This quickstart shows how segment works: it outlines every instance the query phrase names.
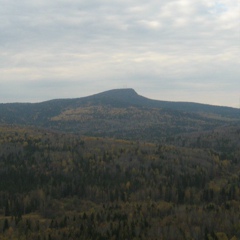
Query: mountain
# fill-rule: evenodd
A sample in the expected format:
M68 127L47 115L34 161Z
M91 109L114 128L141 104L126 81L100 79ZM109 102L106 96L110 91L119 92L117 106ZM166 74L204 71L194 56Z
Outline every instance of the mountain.
M227 117L235 118L240 118L240 113L239 109L232 108L230 107L216 106L204 104L195 103L187 102L174 102L166 101L154 100L138 95L134 89L116 89L107 91L91 96L85 98L81 98L81 102L91 102L95 104L99 103L106 104L110 104L113 106L123 106L127 107L131 105L132 106L139 106L153 108L165 108L177 110L187 112L207 113L216 114Z
M58 99L37 103L18 103L0 104L0 124L13 124L28 125L94 136L102 136L153 141L161 139L175 134L200 131L210 130L223 125L235 125L240 123L240 110L228 107L213 106L204 104L183 102L173 102L154 100L138 95L133 89L114 89L86 97L71 99Z
M57 99L40 103L24 103L0 104L0 137L0 239L41 239L63 240L68 239L140 239L144 240L153 239L240 239L240 193L239 189L240 175L240 124L239 109L191 103L171 102L152 100L139 95L132 89L115 89L83 98L71 99Z

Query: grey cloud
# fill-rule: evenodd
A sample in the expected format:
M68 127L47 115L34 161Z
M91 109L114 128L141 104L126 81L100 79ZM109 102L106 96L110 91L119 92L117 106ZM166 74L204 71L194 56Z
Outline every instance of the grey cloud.
M22 92L37 89L48 89L55 85L59 95L67 96L63 86L67 86L69 97L76 91L75 82L85 86L85 91L104 90L113 87L122 87L126 82L139 89L151 89L162 91L161 89L176 91L177 88L186 90L199 88L199 82L203 83L211 89L222 86L226 83L228 91L239 86L239 34L237 30L239 26L237 20L239 16L236 10L237 0L225 0L221 1L223 5L217 5L214 1L166 0L159 2L153 0L147 1L125 0L107 1L109 0L81 1L74 0L68 1L63 0L51 1L42 0L33 1L25 0L18 2L11 0L0 0L1 7L0 12L0 67L1 77L0 82L8 89L8 81L27 82L21 86ZM39 100L44 91L39 91ZM0 102L4 100L0 95Z

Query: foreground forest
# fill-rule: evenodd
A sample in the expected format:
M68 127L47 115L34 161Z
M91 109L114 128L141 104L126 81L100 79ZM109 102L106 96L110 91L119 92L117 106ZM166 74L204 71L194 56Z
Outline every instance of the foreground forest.
M205 132L175 135L166 139L166 141L152 143L141 141L111 139L111 138L86 137L75 134L11 125L0 125L0 239L22 239L50 240L73 239L110 239L114 240L121 239L209 239L240 239L240 126L221 127Z

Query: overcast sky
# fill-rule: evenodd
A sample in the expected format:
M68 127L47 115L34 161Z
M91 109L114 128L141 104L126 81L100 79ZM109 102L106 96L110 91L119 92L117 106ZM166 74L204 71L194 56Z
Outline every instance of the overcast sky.
M0 102L35 102L58 98L70 98L81 97L116 88L134 88L139 94L147 97L161 100L184 101L196 102L236 107L240 106L240 11L239 0L139 0L24 0L20 1L12 0L0 0Z

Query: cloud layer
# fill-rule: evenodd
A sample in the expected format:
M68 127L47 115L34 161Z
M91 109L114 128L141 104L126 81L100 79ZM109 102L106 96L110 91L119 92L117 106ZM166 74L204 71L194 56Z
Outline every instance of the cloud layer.
M113 88L131 87L141 94L153 98L167 100L200 102L238 107L240 94L240 31L240 10L238 0L171 0L158 2L154 0L145 1L127 0L117 0L113 1L99 0L79 1L75 0L35 1L25 0L18 2L11 0L0 0L0 102L27 101L40 101L55 98L84 96Z

